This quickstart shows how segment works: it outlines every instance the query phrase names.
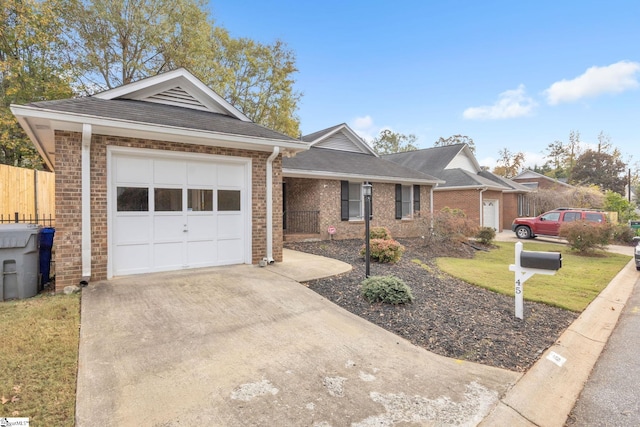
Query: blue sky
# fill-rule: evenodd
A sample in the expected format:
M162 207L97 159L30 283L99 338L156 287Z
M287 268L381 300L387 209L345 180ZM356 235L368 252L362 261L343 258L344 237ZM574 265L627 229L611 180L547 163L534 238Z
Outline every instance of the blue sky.
M211 0L211 17L237 37L246 37L265 43L281 39L295 52L297 60L296 89L303 94L298 113L303 135L345 122L367 140L386 128L405 134L416 134L420 148L432 147L437 138L460 134L472 137L477 149L476 156L481 164L493 167L501 149L525 153L528 165L543 164L543 153L548 144L558 140L568 142L570 131L578 131L585 145L596 142L601 131L608 135L632 168L640 159L640 2L634 1L459 1L317 1Z

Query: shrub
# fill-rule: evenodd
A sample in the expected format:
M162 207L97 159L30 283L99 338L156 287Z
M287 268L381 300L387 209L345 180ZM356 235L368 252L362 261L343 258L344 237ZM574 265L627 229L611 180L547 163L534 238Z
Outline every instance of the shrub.
M370 242L370 258L381 263L395 263L399 261L404 253L405 249L400 243L392 239L372 239ZM365 256L366 252L366 247L364 244L360 251L360 256Z
M475 235L478 231L478 227L473 220L468 219L463 209L453 209L446 207L439 212L432 214L425 214L420 218L426 228L430 229L427 234L429 241L440 242L457 241L462 242Z
M591 222L581 221L573 221L561 225L559 232L559 236L565 238L569 243L572 249L585 253L594 251L596 249L602 249L610 243L612 234L611 229L611 225L607 223L601 224L596 224Z
M613 241L628 244L633 242L633 239L636 234L635 230L631 228L628 224L618 224L612 227Z
M391 234L388 228L386 227L372 227L369 234L371 240L376 239L391 240L392 238Z
M389 276L372 276L365 280L361 284L361 293L370 303L379 302L394 304L402 304L410 302L414 299L410 288L403 280L397 277L391 275Z
M488 245L495 239L496 233L495 229L491 227L481 227L478 231L475 237L483 244Z

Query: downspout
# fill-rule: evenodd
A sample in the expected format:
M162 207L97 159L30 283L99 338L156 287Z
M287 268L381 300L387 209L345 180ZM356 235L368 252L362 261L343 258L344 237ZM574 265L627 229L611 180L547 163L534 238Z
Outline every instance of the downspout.
M483 193L488 190L488 187L484 187L480 189L479 198L479 209L480 227L484 227L483 208Z
M266 222L267 220L266 229L266 261L269 265L274 263L273 254L273 162L279 154L280 147L275 146L272 153L268 158L266 164Z
M90 181L91 177L90 162L90 151L92 131L92 125L83 123L81 151L81 204L82 208L81 223L81 246L82 268L82 278L80 285L86 286L90 280L91 274L91 203L90 199L91 192Z

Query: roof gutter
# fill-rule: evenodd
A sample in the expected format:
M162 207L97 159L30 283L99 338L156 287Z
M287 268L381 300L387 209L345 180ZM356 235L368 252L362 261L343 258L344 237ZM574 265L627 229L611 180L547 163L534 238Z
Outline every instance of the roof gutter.
M266 223L266 261L269 265L274 263L273 252L273 161L276 159L280 152L280 146L274 146L272 154L268 158L266 164Z

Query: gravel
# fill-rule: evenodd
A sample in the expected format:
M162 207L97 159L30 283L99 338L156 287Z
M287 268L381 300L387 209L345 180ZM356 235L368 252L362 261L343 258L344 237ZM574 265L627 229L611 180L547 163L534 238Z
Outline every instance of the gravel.
M304 283L311 289L349 311L429 351L445 356L484 364L520 372L526 371L572 322L579 314L539 303L524 301L524 320L517 319L514 314L514 298L483 289L454 278L438 270L434 255L472 258L476 250L465 244L442 246L426 245L423 239L397 239L407 250L397 264L382 264L372 261L370 265L370 275L394 275L402 279L411 287L414 303L399 305L377 303L371 304L360 295L360 284L365 277L365 263L359 253L363 240L348 240L315 242L285 243L287 248L337 259L352 264L353 270L345 274Z

